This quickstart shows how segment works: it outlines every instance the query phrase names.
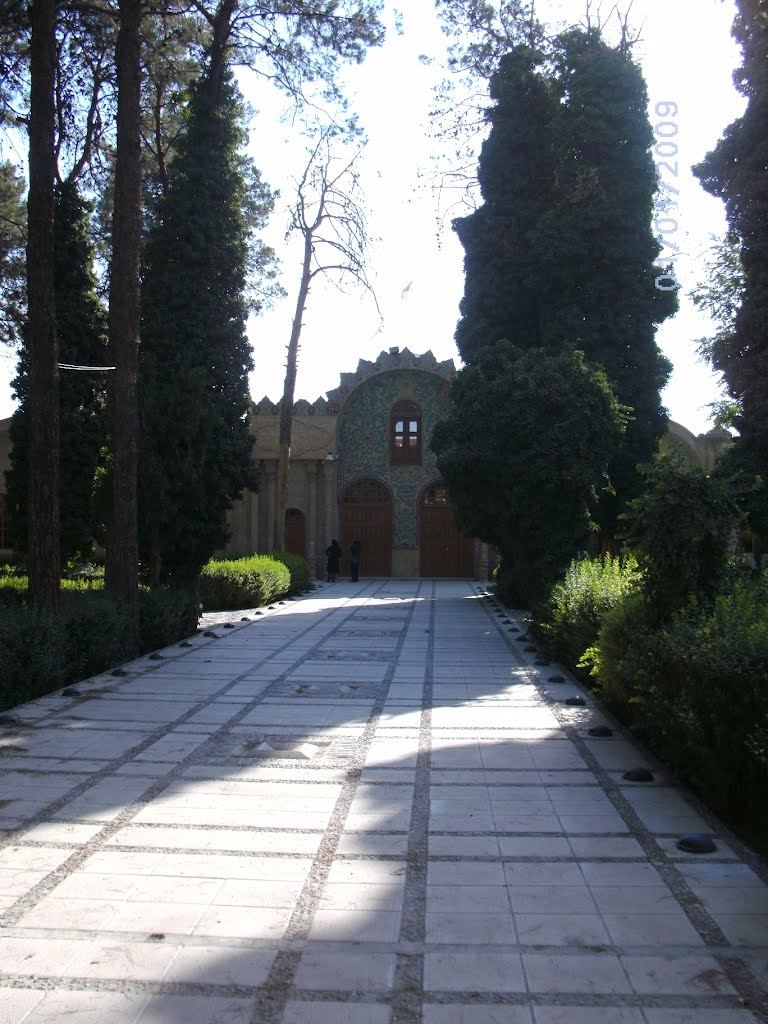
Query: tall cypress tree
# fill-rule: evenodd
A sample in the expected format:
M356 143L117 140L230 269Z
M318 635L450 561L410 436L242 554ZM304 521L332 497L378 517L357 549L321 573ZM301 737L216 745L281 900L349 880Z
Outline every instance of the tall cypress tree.
M504 339L520 344L538 346L541 342L542 305L550 299L530 283L536 272L530 253L530 236L552 201L554 171L551 141L552 123L557 111L557 97L551 81L536 71L542 55L526 46L517 47L502 57L490 84L490 98L495 102L486 114L491 130L481 149L478 178L484 203L469 216L454 221L454 227L464 249L465 291L460 307L461 317L456 330L456 342L464 362L471 363L480 348Z
M542 303L542 336L548 348L571 344L584 352L587 358L604 369L620 403L630 408L630 420L621 446L612 459L609 473L617 499L604 501L601 513L602 528L612 534L617 512L643 487L636 466L651 459L668 420L660 396L672 367L655 342L656 326L677 310L676 293L657 289L654 281L664 270L655 263L661 248L651 229L657 177L652 155L653 135L647 112L648 96L641 70L624 46L609 47L596 30L573 30L559 36L555 53L555 75L560 100L551 135L555 172L551 203L531 237L537 289L549 300Z
M61 362L77 365L104 365L106 347L105 311L96 294L96 280L93 268L94 246L89 230L89 204L83 199L75 182L66 180L57 185L55 200L54 240L54 293ZM94 478L100 449L104 441L104 377L100 374L64 370L61 375L59 389L60 451L59 474L60 479L59 526L62 561L90 554L99 528L94 521L93 502ZM19 404L12 418L10 468L6 473L11 543L18 552L26 550L27 536L28 424L28 356L22 346L14 388Z
M733 75L737 88L749 99L744 114L728 126L716 147L694 170L706 191L724 200L731 236L735 241L743 275L740 291L741 303L736 313L732 331L720 339L712 354L715 367L723 372L726 384L738 407L734 423L740 433L736 443L736 463L768 478L768 136L768 0L737 0L737 13L732 32L742 49L742 65Z
M493 396L514 410L519 402L534 402L534 408L519 409L519 416L483 416L484 430L473 430L479 411L470 389L458 382L449 419L434 439L439 464L459 504L459 519L469 525L477 495L499 520L495 526L484 517L484 534L501 548L504 564L550 574L583 532L585 501L602 491L601 523L610 533L618 502L606 498L607 469L621 501L631 497L639 486L635 465L650 457L666 422L659 395L670 368L655 343L655 326L675 310L675 297L656 289L658 244L650 232L656 179L650 148L653 140L646 110L647 98L642 76L624 47L610 48L594 30L572 30L555 39L549 59L523 46L504 56L491 82L490 133L480 155L479 177L484 203L476 212L454 224L465 251L465 292L456 337L462 356L480 380L490 381L498 371L498 350L503 346L507 392L494 386ZM587 425L574 419L570 431L553 430L553 414L568 422L562 407L530 372L514 371L514 361L529 352L568 390L567 401L602 410L602 436L611 443L599 445L600 459L586 459ZM526 464L537 465L538 478L548 457L552 480L570 494L573 474L586 473L578 500L551 504L551 490L542 490L542 500L518 506L511 496L527 491ZM533 522L538 518L553 524L550 543ZM615 396L613 405L598 397L606 379ZM517 600L524 596L524 572L514 583ZM627 412L630 423L625 435L621 429ZM503 438L489 437L503 426ZM570 521L554 526L558 515ZM508 510L518 508L514 522Z
M249 257L248 228L244 212L250 204L239 151L244 141L239 95L231 75L220 60L213 60L192 93L186 129L171 169L171 187L159 206L156 225L150 232L145 249L140 387L141 425L140 510L142 558L151 566L152 582L171 579L188 584L212 554L227 538L226 512L244 488L257 488L248 423L249 399L248 374L253 365L245 330L247 313L246 278Z

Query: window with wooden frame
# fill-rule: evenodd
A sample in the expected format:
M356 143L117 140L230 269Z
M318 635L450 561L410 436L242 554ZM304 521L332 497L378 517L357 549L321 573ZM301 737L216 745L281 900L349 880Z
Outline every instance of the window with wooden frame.
M411 401L400 401L391 409L390 426L390 460L391 464L408 465L420 465L422 460L422 434L421 411L418 405Z

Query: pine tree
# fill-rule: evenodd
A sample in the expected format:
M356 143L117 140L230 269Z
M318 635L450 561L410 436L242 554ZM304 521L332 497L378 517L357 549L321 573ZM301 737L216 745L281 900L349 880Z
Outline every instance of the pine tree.
M145 253L141 361L141 490L140 513L143 558L151 565L153 582L171 578L188 583L227 537L226 512L244 488L257 488L248 423L249 399L248 374L253 365L245 330L248 307L245 294L249 249L244 209L249 205L239 152L244 136L239 98L230 72L214 63L193 90L186 129L172 167L170 189L159 205L157 224L147 239ZM270 195L263 186L262 205L269 206Z

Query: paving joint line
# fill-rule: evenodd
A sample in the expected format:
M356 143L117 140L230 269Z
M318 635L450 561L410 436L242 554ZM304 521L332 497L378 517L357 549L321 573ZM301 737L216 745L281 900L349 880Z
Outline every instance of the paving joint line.
M508 636L486 605L485 610L544 702L551 710L562 730L594 775L600 787L627 825L630 833L646 852L648 861L656 869L681 909L708 949L735 949L678 870L677 862L659 844L656 837L644 823L617 783L599 762L580 733L579 729L566 715L556 699L545 689L536 666L526 664ZM724 973L742 1001L762 1024L768 1024L768 994L758 982L748 964L738 957L729 957L717 952L716 958ZM628 733L632 743L637 747L637 741ZM574 686L583 691L579 684L574 682ZM712 830L720 833L720 828Z

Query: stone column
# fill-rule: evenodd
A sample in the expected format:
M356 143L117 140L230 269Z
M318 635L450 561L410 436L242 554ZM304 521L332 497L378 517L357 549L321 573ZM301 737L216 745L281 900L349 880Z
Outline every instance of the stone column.
M273 551L276 543L277 486L277 460L265 461L266 502L267 508L266 535L266 553Z
M259 496L257 492L248 492L248 506L247 529L249 553L257 553L259 550Z
M318 468L316 461L308 461L305 466L307 485L307 560L313 576L318 574L317 556L318 546L317 498Z
M325 501L325 511L324 522L326 538L326 543L330 543L331 538L337 537L337 505L335 461L328 460L323 462L324 493Z

